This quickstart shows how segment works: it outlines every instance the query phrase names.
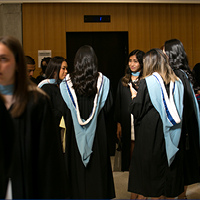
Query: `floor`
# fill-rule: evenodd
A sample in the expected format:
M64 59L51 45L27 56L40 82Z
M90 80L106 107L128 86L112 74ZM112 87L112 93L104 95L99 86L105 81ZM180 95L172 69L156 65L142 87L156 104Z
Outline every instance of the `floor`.
M127 172L113 172L114 182L115 185L116 199L130 199L130 192L127 191L128 181L128 177L129 173ZM188 186L187 192L186 194L188 199L200 199L200 183L196 183L198 184L195 184ZM113 167L114 157L115 156L111 156L111 161Z

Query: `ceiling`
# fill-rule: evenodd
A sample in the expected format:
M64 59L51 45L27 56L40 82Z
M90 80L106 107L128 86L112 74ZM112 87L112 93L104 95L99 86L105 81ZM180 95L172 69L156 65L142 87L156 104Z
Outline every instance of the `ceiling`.
M183 4L185 3L196 4L200 4L200 0L0 0L0 4L5 3L179 3Z

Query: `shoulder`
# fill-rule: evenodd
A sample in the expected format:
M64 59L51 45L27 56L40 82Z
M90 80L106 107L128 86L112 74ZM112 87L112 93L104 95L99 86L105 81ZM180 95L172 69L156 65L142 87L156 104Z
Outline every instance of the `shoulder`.
M183 71L179 69L175 69L174 72L176 75L177 76L180 78L187 78L186 73Z
M145 79L141 79L139 82L139 87L146 87L147 85L146 80Z
M122 83L122 81L123 77L121 77L118 82L118 87L122 87L123 86L124 87Z
M57 85L53 84L45 84L40 88L43 89L48 89L57 88Z

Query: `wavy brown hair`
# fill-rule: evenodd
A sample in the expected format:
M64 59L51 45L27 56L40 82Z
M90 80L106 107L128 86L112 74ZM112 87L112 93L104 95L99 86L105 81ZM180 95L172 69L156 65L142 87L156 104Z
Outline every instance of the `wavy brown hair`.
M173 70L177 69L181 69L182 70L187 74L188 78L194 87L195 82L195 78L191 70L190 69L188 62L188 58L183 45L181 41L177 39L170 39L172 40L165 41L164 48L164 50L169 59L169 63Z
M97 92L97 80L99 75L98 72L98 61L95 53L92 47L88 45L86 45L79 48L75 56L74 65L74 70L70 75L71 80L73 84L73 87L77 95L86 96L92 96L96 94Z

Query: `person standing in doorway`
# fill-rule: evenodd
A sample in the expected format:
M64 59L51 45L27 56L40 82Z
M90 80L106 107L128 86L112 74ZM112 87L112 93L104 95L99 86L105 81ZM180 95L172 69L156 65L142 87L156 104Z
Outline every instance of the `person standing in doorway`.
M108 78L98 71L98 63L96 55L92 47L87 45L86 45L79 48L75 56L74 65L74 71L66 76L60 85L61 94L66 104L66 113L65 121L67 129L66 140L66 147L65 156L67 173L69 174L69 180L70 184L69 188L70 192L70 198L75 199L110 199L115 197L115 193L110 158L107 138L105 116L109 111L113 103L113 100L110 88L110 82Z

